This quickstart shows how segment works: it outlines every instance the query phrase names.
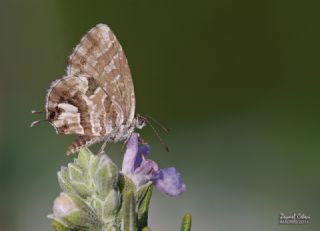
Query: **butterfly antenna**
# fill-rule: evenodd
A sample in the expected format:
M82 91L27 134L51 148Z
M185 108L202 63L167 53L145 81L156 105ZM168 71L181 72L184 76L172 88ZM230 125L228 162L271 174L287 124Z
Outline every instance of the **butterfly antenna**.
M169 133L170 131L170 129L165 127L164 125L159 122L159 121L152 117L147 115L144 115L144 117L147 117L145 118L150 119L158 125L164 132Z
M121 147L121 152L124 152L126 146L128 142L129 138L127 138L123 143Z
M149 122L148 118L145 118L145 120L150 126L156 135L159 140L166 150L168 152L169 152L169 148L168 146L163 140L156 129L154 127L150 121Z
M48 120L44 119L46 120L37 120L32 122L30 126L31 127L33 127L41 122L45 122Z
M34 114L39 114L46 113L44 111L40 111L32 110L31 113Z
M30 126L31 127L33 127L41 122L49 121L46 119L42 120L37 120L32 122ZM31 113L34 114L41 114L46 113L44 111L40 111L32 110Z

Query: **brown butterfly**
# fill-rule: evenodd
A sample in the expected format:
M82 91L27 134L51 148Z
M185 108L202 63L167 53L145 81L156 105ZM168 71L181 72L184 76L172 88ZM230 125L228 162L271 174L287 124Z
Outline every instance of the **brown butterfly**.
M108 26L103 24L98 24L85 34L68 59L68 64L65 76L60 79L53 81L47 93L45 109L46 119L44 120L52 124L58 134L78 134L79 136L68 147L66 153L70 154L75 152L82 148L101 141L115 142L128 139L135 128L141 128L145 126L146 118L139 115L135 115L135 99L134 88L127 59L120 44L115 36ZM31 126L42 122L38 120L33 122Z

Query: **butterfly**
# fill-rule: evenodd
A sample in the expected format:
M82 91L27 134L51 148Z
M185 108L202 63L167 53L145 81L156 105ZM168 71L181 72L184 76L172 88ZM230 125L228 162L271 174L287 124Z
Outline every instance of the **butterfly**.
M66 154L71 154L100 141L112 142L116 142L128 139L133 132L135 128L142 129L146 124L146 118L135 113L135 96L133 83L127 59L121 46L115 35L107 25L103 24L98 24L86 33L82 38L69 57L65 75L63 77L52 82L49 88L46 96L45 113L46 119L41 121L48 121L55 129L57 134L78 134L77 138L68 146ZM31 126L38 124L41 120L32 122ZM33 113L39 113L34 110Z

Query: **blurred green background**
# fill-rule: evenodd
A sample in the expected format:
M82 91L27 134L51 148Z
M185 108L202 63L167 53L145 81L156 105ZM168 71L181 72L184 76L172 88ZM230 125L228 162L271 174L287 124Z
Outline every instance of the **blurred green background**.
M172 130L171 134L162 136L171 147L171 153L166 153L149 126L142 131L142 137L152 145L151 158L157 160L161 166L176 166L182 173L188 189L181 197L172 199L155 192L150 209L150 225L153 230L178 230L183 214L190 211L193 215L193 230L237 231L258 230L320 230L320 168L320 108L319 103L320 5L319 1L269 0L170 1L124 0L85 1L67 0L28 1L6 0L0 2L0 59L1 82L0 87L0 231L17 231L52 230L46 215L51 212L52 202L59 192L56 173L59 168L72 160L74 156L67 157L63 154L74 136L57 136L50 124L41 124L33 129L29 128L30 122L41 117L30 114L31 109L43 109L46 91L50 83L64 74L65 60L84 33L100 21L109 25L117 36L126 52L133 75L137 101L137 112L154 116ZM311 224L302 226L278 225L279 212L303 212L311 217ZM108 145L108 152L116 162L120 163L122 154L119 145Z

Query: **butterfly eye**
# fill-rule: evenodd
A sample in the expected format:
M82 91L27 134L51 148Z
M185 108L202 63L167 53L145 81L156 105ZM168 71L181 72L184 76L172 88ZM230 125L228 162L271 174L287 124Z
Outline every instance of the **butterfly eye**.
M146 124L145 118L141 117L143 116L138 116L137 118L137 122L136 126L138 129L142 129Z

